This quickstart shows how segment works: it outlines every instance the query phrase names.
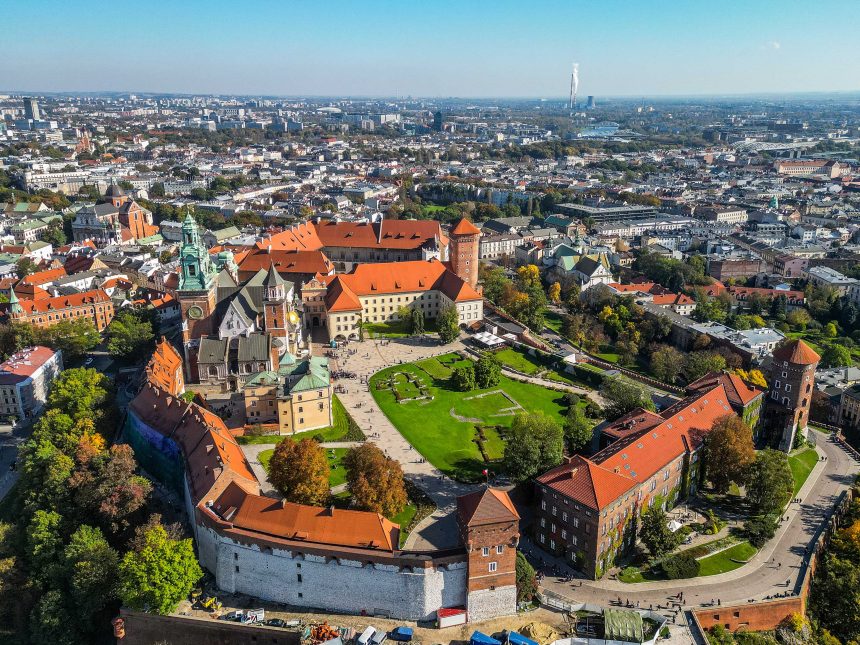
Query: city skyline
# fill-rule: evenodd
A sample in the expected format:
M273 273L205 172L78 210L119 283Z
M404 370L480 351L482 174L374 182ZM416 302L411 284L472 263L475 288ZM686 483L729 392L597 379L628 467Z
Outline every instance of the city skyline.
M848 5L837 22L829 16L810 15L801 5L762 1L751 7L735 2L727 3L716 16L708 3L692 2L681 11L666 1L631 7L617 1L600 4L538 2L524 7L512 2L459 6L438 2L430 10L384 2L358 7L348 2L333 2L322 12L307 5L285 6L267 2L244 3L240 13L227 3L188 1L179 8L157 0L131 22L122 7L91 0L70 5L49 1L9 8L7 37L0 45L0 55L9 63L0 77L2 89L17 92L119 92L296 96L515 98L564 99L573 60L580 64L579 96L710 96L850 92L860 88L839 65L822 65L820 57L808 55L817 47L826 47L833 60L854 60L860 53L860 43L851 37L851 26L860 20L860 6ZM36 16L44 41L34 52L27 27Z

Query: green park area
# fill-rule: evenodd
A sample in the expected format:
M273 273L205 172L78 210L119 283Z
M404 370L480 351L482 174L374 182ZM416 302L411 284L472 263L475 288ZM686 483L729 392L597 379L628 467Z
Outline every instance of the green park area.
M794 481L794 487L793 494L796 496L818 461L818 454L813 448L806 448L791 455L788 460Z
M466 481L479 480L488 462L501 460L504 450L504 434L517 412L542 412L560 421L566 409L562 393L501 376L499 384L492 388L462 392L454 389L449 380L453 370L471 363L455 353L411 363L394 366L381 371L370 378L371 392L380 408L410 443L432 464L451 477ZM425 398L411 400L417 387L426 392Z
M297 441L307 438L316 438L321 442L354 441L360 441L366 438L352 419L337 396L332 396L333 425L329 427L306 431L286 436ZM237 442L242 445L257 444L278 444L285 435L273 434L247 434L237 438Z
M554 368L543 363L540 359L522 351L512 348L506 348L493 353L498 361L504 366L525 374L560 383L591 389L588 384L579 379L574 375Z

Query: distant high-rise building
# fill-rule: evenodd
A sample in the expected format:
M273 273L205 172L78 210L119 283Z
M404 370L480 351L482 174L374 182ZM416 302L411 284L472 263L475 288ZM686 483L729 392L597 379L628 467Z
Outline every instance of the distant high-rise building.
M595 107L595 103L594 96L590 94L587 98L586 109L594 109Z
M441 110L434 113L433 124L433 128L432 126L433 131L439 132L442 131L443 117Z
M37 121L41 119L41 115L38 102L35 98L24 97L24 103L25 119Z

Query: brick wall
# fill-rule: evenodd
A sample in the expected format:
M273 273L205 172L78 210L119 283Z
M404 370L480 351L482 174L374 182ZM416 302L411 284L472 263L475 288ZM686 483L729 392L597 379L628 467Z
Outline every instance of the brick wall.
M168 643L172 645L197 645L201 643L216 645L240 645L263 642L274 645L299 645L300 633L277 628L269 628L198 618L147 614L124 609L119 613L124 620L125 636L115 642L119 645L150 645L154 643Z
M804 603L802 597L796 596L789 598L739 605L718 607L696 610L693 613L701 629L707 630L716 625L722 625L731 632L741 628L750 631L767 631L775 629L781 621L795 613L804 614Z
M467 539L471 547L468 557L468 591L472 592L513 585L515 584L515 572L516 550L514 543L519 530L516 524L510 522L485 526L469 527ZM495 562L495 571L490 571L490 564ZM503 551L498 554L498 547ZM484 556L484 548L488 550Z

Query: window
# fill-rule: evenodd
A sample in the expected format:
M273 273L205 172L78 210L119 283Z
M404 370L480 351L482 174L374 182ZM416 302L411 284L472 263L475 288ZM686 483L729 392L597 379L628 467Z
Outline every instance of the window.
M303 578L302 579L302 574L297 574L297 582L300 583L302 582Z
M781 382L778 380L776 380L774 384L775 388L775 389L779 389L781 386Z
M563 512L562 515L562 521L567 522L568 517L567 512Z
M546 501L544 500L541 501L541 506L542 510L546 510Z
M496 572L497 570L497 562L490 562L488 568L490 573Z
M489 547L483 547L482 551L482 555L485 557L489 556Z
M553 516L556 516L557 514L557 508L554 506L553 506L551 511Z
M239 567L237 564L235 567L235 572L238 573L239 571Z
M562 540L566 540L567 538L567 531L563 529L562 528L561 535Z
M541 522L540 520L541 526L543 528L545 528L546 524L545 518L541 518Z
M573 519L573 524L575 528L578 528L579 526L579 518L575 516Z
M540 542L543 543L545 542L545 536L546 535L542 534L540 536Z
M496 553L498 554L502 554L504 551L504 546L502 545L497 545L496 548Z
M791 390L791 385L787 383L785 386L785 390L786 392L790 392Z

